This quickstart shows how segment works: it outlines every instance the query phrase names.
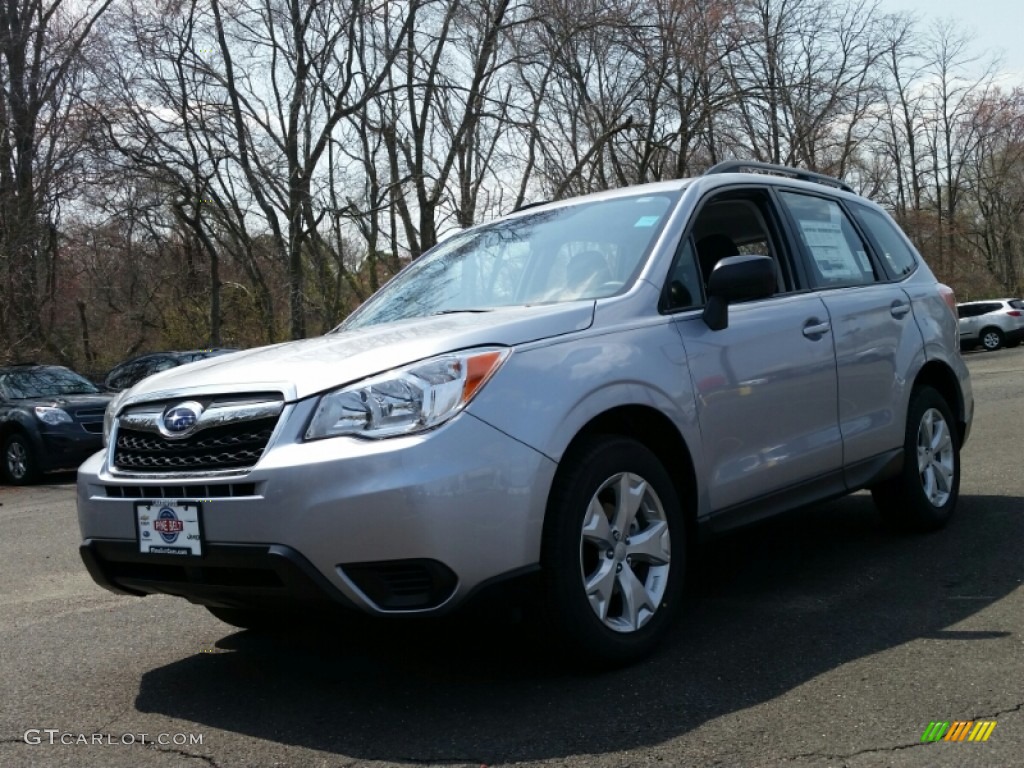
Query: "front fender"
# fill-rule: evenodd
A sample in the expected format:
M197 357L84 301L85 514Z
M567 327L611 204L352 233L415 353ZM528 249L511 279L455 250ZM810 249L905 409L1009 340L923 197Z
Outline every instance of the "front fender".
M558 462L573 439L590 421L610 409L631 405L650 407L665 415L679 431L691 451L694 461L700 463L699 440L694 392L680 339L668 318L656 317L604 332L593 331L566 339L518 348L469 408L472 414Z

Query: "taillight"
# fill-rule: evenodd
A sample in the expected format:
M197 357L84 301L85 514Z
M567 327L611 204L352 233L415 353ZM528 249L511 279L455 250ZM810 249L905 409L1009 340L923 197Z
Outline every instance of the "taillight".
M939 293L956 319L958 317L956 300L954 290L947 285L939 283L938 287Z
M1015 310L1011 310L1006 313L1010 316L1015 317L1021 317L1022 315L1023 314L1019 311Z

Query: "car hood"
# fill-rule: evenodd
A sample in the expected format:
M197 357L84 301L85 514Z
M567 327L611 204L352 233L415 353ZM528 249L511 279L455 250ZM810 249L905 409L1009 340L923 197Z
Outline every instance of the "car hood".
M518 307L475 313L462 313L411 319L239 352L223 357L210 358L153 375L133 387L127 396L129 401L149 400L182 394L203 394L270 391L282 392L287 400L298 400L406 364L439 354L484 345L512 346L587 329L593 321L594 303L590 301L537 307Z
M105 409L113 396L109 394L92 394L64 395L53 397L40 397L11 401L11 403L28 408L40 406L59 407L72 414L82 411L87 411L95 409Z

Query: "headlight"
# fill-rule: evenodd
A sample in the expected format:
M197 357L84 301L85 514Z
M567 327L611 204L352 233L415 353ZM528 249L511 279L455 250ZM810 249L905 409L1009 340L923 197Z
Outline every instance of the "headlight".
M57 425L63 423L72 423L73 421L69 414L61 408L50 406L36 406L34 409L36 415L39 420L50 425Z
M469 403L472 398L501 366L511 351L507 349L488 348L444 355L399 368L329 393L322 397L305 436L308 440L345 435L378 438L414 433L435 427L450 419Z
M128 390L121 390L108 405L104 413L103 426L103 444L105 448L108 444L116 413L127 396Z

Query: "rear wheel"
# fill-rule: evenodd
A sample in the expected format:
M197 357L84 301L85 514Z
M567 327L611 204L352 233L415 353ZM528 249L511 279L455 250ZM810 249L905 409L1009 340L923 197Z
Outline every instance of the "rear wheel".
M17 433L11 435L4 441L3 450L3 475L8 482L14 485L24 485L34 482L38 474L38 467L33 449L27 437L21 434Z
M952 515L958 499L960 479L959 438L952 413L944 398L932 387L922 387L914 392L910 400L904 447L903 468L900 475L872 488L873 499L886 517L901 529L915 531L931 531L943 527Z
M1002 332L996 328L986 328L981 333L979 337L982 345L986 351L993 351L997 350L1003 346L1004 340Z
M681 601L685 561L685 525L674 485L657 457L642 444L629 438L599 437L567 458L549 501L542 554L548 618L575 657L590 663L625 663L649 653L664 636Z

